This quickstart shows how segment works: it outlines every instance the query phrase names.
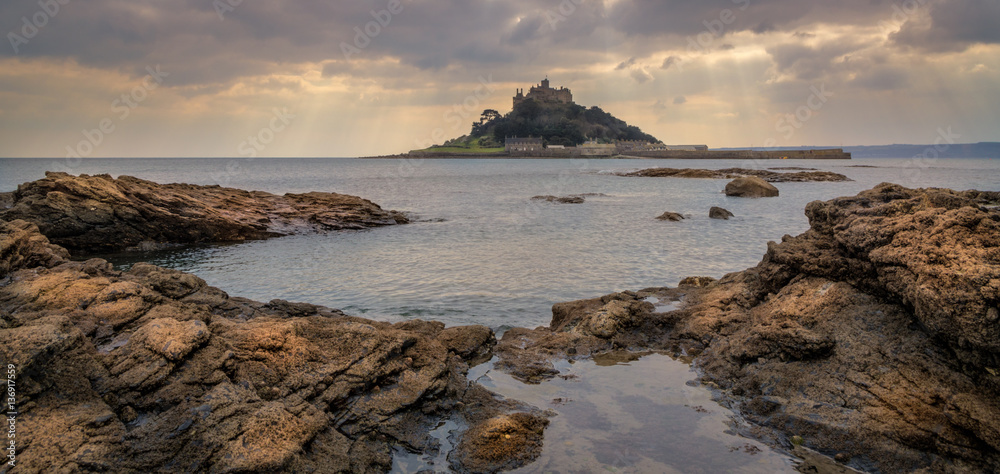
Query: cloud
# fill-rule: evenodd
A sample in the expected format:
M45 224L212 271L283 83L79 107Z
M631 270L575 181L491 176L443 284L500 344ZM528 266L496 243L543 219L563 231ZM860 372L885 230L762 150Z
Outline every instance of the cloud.
M890 35L891 40L894 44L930 52L962 51L975 44L1000 44L1000 3L995 0L946 0L921 7L915 0L911 0L917 7L907 8L910 2L905 2L902 7L897 6L889 22L903 22L899 31Z
M479 77L492 77L497 89L475 107L509 110L512 90L531 86L548 73L553 84L571 87L579 104L600 105L633 124L670 120L657 110L683 112L686 123L662 122L664 127L684 127L692 141L757 141L774 126L770 118L799 107L813 85L825 84L837 92L836 105L824 110L824 128L813 122L817 136L839 129L836 142L859 133L865 118L886 111L871 129L889 126L891 112L980 128L982 140L1000 137L997 57L1000 52L1000 9L996 0L928 0L910 14L894 19L897 9L922 0L725 0L717 3L683 0L577 0L562 3L521 0L402 0L403 11L386 20L380 13L390 1L305 0L290 2L244 2L220 19L211 0L90 1L68 3L16 51L7 41L0 48L0 153L59 154L63 140L79 140L80 130L107 114L109 102L141 81L147 66L160 65L171 76L99 152L111 155L150 143L172 145L158 154L235 149L218 138L235 129L237 139L249 132L240 128L245 117L263 118L273 106L302 109L298 139L305 154L395 153L442 126L457 137L475 117L463 118L459 131L444 116L476 89ZM21 32L22 19L40 11L37 0L0 1L0 33ZM901 140L924 125L912 119L893 136ZM712 117L732 112L737 116L726 131ZM554 24L548 18L566 3L575 7ZM706 46L692 51L691 39L710 39ZM900 89L921 100L904 101ZM171 129L172 140L163 139L164 129ZM695 96L698 107L683 106Z
M859 39L838 37L816 45L809 45L798 42L784 43L769 47L765 50L773 59L779 72L792 75L799 80L813 80L821 77L836 68L835 60L842 59L851 53L862 50L873 45L875 41L868 39Z
M665 70L670 68L676 64L678 64L683 60L677 56L671 55L664 59L664 60L660 68Z
M871 90L898 90L905 89L909 84L908 74L904 71L898 68L890 67L882 67L866 71L855 78L851 83L856 86Z
M777 28L772 22L768 21L764 21L751 28L752 32L759 35L778 30Z
M630 72L630 77L638 83L641 84L654 80L654 76L650 73L642 66L633 68Z
M632 66L636 63L637 60L636 57L632 57L627 60L620 63L616 66L615 70L623 70Z

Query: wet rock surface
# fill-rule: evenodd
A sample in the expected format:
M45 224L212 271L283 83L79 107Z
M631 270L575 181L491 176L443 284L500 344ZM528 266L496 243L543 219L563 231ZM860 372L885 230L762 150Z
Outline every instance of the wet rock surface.
M1000 213L988 206L1000 200L1000 193L905 188L887 183L855 196L807 205L811 230L771 245L759 266L715 280L691 278L678 288L649 289L554 305L550 327L509 330L499 342L497 367L528 383L553 377L553 359L583 357L615 349L658 349L691 359L704 374L704 382L718 388L721 399L756 425L758 435L791 449L797 444L863 471L904 472L925 469L935 472L990 472L1000 463L1000 378L998 306L1000 302ZM683 301L679 308L661 303Z
M460 468L475 472L496 472L515 468L537 458L541 453L542 441L544 430L548 423L547 419L538 415L527 413L514 413L507 415L502 415L485 420L473 426L464 434L456 452L455 460Z
M640 177L662 177L716 179L732 179L751 176L760 178L768 182L780 182L851 181L847 176L837 173L826 171L816 171L811 168L789 167L785 168L772 168L768 170L739 168L730 168L717 170L699 169L653 168L619 174L623 176ZM793 172L777 172L771 170L797 170Z
M712 207L709 212L709 218L716 219L727 220L732 217L735 217L733 213L723 208L717 207Z
M657 220L666 221L670 221L674 222L683 220L686 218L681 214L669 211L664 213L656 218Z
M113 178L109 175L90 176L48 172L43 179L23 184L11 196L9 206L0 212L0 219L9 221L19 219L34 223L47 238L74 253L93 253L127 250L151 250L174 244L252 240L292 234L391 225L409 222L403 213L384 210L370 201L357 197L332 193L315 192L280 196L263 192L184 184L160 184L128 176Z
M758 177L750 176L752 177L743 177L737 178L727 184L724 190L727 196L736 197L761 198L766 197L775 197L779 196L779 190L769 183Z
M418 321L391 324L352 317L322 306L278 300L263 303L230 296L193 275L141 263L124 272L115 270L105 260L68 261L66 250L52 244L26 221L0 222L0 358L17 367L18 407L18 470L26 472L388 472L394 447L421 453L439 448L428 432L443 418L472 427L463 452L452 464L460 472L485 472L516 467L531 460L541 446L545 415L511 400L503 400L465 377L471 363L488 355L496 339L489 328L477 326L445 328L441 323Z

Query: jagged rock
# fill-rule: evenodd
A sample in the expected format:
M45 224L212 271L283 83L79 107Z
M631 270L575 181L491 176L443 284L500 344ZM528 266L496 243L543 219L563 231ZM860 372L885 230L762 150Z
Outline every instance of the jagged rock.
M709 217L713 219L718 219L727 220L732 217L734 217L733 213L723 208L712 206L709 212Z
M576 195L560 197L549 195L545 195L543 196L535 196L530 199L535 200L544 201L565 204L580 204L585 202L585 197L581 195Z
M694 287L698 288L705 287L717 281L715 278L709 277L687 277L678 282L678 287Z
M474 427L463 455L454 462L457 470L474 471L480 466L516 467L535 458L540 450L545 419L517 402L500 399L466 377L470 360L488 358L496 337L489 328L478 326L446 328L440 323L415 321L395 325L357 318L320 306L276 300L266 303L231 297L190 274L139 263L126 272L115 271L105 260L64 261L65 250L49 244L32 224L1 223L0 242L5 242L5 261L12 273L0 282L0 358L17 367L18 425L31 428L18 431L18 467L27 472L154 472L178 470L196 472L386 472L391 468L393 447L402 446L415 452L434 451L438 443L428 434L443 416ZM501 444L479 442L502 436Z
M811 228L803 234L771 244L759 266L709 282L691 278L675 291L684 294L683 308L659 314L640 304L645 291L554 305L550 327L507 331L497 347L497 367L523 379L552 377L543 370L559 357L583 357L618 347L663 350L690 357L728 404L738 409L757 431L783 440L793 436L810 449L837 454L837 460L862 471L901 472L989 472L1000 464L1000 355L1000 213L991 207L1000 200L1000 193L907 188L886 183L855 196L808 204L806 212ZM631 305L626 324L599 324L609 313L610 300Z
M725 192L726 196L759 198L762 197L776 197L780 194L777 188L760 178L754 176L737 178L726 185Z
M0 277L7 275L14 269L23 267L50 266L60 263L69 258L69 254L64 248L51 244L47 238L39 233L37 226L26 221L16 220L8 222L0 220Z
M383 210L372 202L353 196L317 192L279 196L259 191L254 192L216 186L201 186L185 184L160 184L127 176L114 179L110 175L74 176L65 173L47 172L45 178L20 185L9 209L0 211L0 220L22 219L33 223L53 242L75 253L119 251L129 249L155 249L170 244L251 240L298 233L346 229L357 229L409 222L401 213Z
M679 221L685 219L684 216L678 213L668 211L664 213L656 218L657 220L666 221L675 221L673 222Z

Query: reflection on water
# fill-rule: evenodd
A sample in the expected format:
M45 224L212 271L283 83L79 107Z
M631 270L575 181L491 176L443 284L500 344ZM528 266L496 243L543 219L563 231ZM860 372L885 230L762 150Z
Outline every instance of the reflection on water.
M471 369L469 377L498 393L556 413L545 433L543 453L537 461L514 472L535 473L640 472L645 473L762 473L795 472L793 459L758 442L737 435L732 427L734 414L712 400L711 391L693 382L698 378L687 364L659 354L648 354L636 360L630 353L629 357L607 357L560 364L560 377L537 385L524 384L501 372L491 369L491 362Z

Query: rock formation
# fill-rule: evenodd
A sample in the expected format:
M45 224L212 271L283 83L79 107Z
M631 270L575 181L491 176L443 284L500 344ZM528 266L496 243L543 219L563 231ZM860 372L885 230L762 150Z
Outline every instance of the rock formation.
M577 194L559 197L550 195L533 196L531 199L537 201L544 201L565 204L579 204L584 203L587 197L604 197L608 195L601 193L585 193L581 194Z
M780 191L774 186L758 177L751 176L747 177L736 178L725 186L725 193L727 196L756 198L765 197L777 197Z
M709 214L709 218L716 219L727 220L732 217L734 217L733 213L723 208L717 207L711 207Z
M417 452L436 451L438 442L427 434L443 416L469 427L453 466L460 471L490 472L521 465L539 455L545 418L531 409L499 398L465 377L471 361L488 356L495 341L491 329L478 326L445 329L442 323L415 321L391 324L356 318L322 306L274 300L266 304L230 296L193 275L140 263L121 273L101 259L69 262L66 251L49 243L33 224L21 220L0 223L0 358L16 367L18 467L25 472L274 472L388 472L394 448Z
M792 449L791 436L806 446L864 471L905 472L926 469L935 472L990 472L1000 463L1000 212L983 204L1000 202L1000 193L905 188L886 183L856 196L808 204L806 211L812 228L803 234L772 243L759 266L715 280L689 278L678 288L650 289L555 305L550 327L509 330L498 344L498 367L529 383L554 376L553 358L581 357L616 348L652 348L691 358L723 400L757 426L755 432ZM684 301L680 309L659 313L651 301Z
M653 288L554 305L549 327L509 329L498 343L489 327L451 327L418 320L392 324L348 316L336 309L277 300L264 303L233 297L192 275L141 263L117 272L105 260L68 261L69 252L49 240L39 228L79 231L65 238L82 246L124 220L158 236L167 232L128 210L140 209L166 216L199 236L230 229L257 229L219 208L201 205L239 191L166 184L156 196L122 191L149 188L152 183L54 174L37 186L23 185L0 225L0 357L17 367L18 461L24 471L334 471L384 472L391 467L392 449L434 453L439 443L427 433L444 417L468 428L447 460L456 471L489 472L521 466L539 455L546 420L542 412L496 396L466 377L469 365L498 355L497 367L530 384L558 375L554 359L587 357L614 349L656 349L690 359L722 400L754 425L751 432L795 452L817 451L855 468L870 471L990 472L1000 465L1000 209L1000 193L907 188L886 183L855 196L808 204L809 231L770 245L760 265L722 278L689 277L676 288ZM272 204L285 221L297 224L301 215L280 207L300 198L247 193L236 201ZM351 200L368 211L338 210L310 222L352 215L361 224L377 211ZM7 217L39 209L41 225ZM102 202L130 203L138 204L98 211ZM336 203L335 196L323 195L306 201ZM183 211L189 199L195 214Z
M844 175L827 171L803 171L812 169L802 168L771 168L772 170L789 169L803 170L790 173L783 173L767 170L736 168L730 168L717 170L697 169L653 168L623 173L620 176L643 177L664 177L718 179L730 179L753 176L768 182L800 182L823 181L851 181Z
M538 201L544 201L563 204L580 204L585 202L585 196L576 195L559 197L550 195L535 196L530 199Z
M668 211L664 213L656 218L657 220L666 221L675 221L673 222L679 221L685 219L685 217L678 213Z
M353 196L317 192L279 196L263 192L184 184L160 184L127 176L115 179L108 175L93 176L48 172L45 178L20 185L12 197L9 209L0 211L0 220L22 219L33 223L53 242L75 253L120 251L131 248L154 248L167 244L177 244L250 240L299 233L390 225L409 222L402 213L384 210L370 201Z

